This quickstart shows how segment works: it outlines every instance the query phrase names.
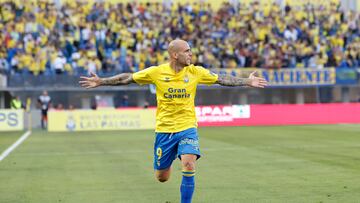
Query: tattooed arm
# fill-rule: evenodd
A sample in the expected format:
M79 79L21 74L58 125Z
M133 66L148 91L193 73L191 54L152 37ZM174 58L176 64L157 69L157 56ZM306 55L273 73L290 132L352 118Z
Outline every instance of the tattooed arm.
M257 77L255 76L256 72L257 71L255 71L250 74L249 78L239 78L231 76L219 76L217 82L217 84L219 84L223 86L246 86L263 88L267 85L267 81L263 78Z
M81 86L87 89L92 88L94 88L100 86L107 86L126 85L132 83L134 83L134 81L131 73L122 73L111 77L105 78L100 78L95 74L93 73L92 72L90 77L81 76L80 78L83 80L79 81L79 82Z
M223 75L219 75L217 82L219 84L223 86L245 86L250 84L251 80L247 78L239 78L231 76Z
M134 82L133 78L131 73L122 73L111 77L105 78L100 78L100 85L104 85L102 86L109 85L111 86L116 85L126 85Z

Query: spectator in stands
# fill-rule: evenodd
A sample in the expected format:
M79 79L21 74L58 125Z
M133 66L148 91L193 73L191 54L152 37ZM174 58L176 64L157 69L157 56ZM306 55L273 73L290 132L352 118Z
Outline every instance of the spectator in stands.
M8 73L10 69L9 64L5 57L5 54L4 53L0 53L0 74L6 74Z
M20 73L19 64L19 55L17 52L12 58L10 62L11 68L11 72Z
M101 61L96 57L95 53L93 54L92 54L87 62L87 71L90 76L90 74L91 72L96 73L100 71L101 69L101 65L102 67Z
M166 60L165 44L175 38L187 39L193 49L194 62L207 68L223 68L258 67L264 68L301 67L354 67L360 65L360 30L358 26L360 19L358 12L341 11L338 5L331 3L319 6L312 4L302 7L293 7L288 3L283 12L277 3L261 5L256 1L248 5L235 3L238 1L222 4L217 10L213 10L209 4L195 2L191 4L175 4L171 2L145 4L133 2L125 4L121 3L116 4L110 1L92 3L88 2L68 1L58 8L51 2L32 3L27 1L20 5L8 0L2 4L0 23L0 43L3 44L7 62L11 73L56 74L81 74L85 71L94 70L99 73L120 72L134 72ZM224 63L219 63L218 57L222 58Z
M59 50L58 55L55 60L53 65L54 67L55 73L57 74L61 74L65 71L66 59L61 51L60 52Z

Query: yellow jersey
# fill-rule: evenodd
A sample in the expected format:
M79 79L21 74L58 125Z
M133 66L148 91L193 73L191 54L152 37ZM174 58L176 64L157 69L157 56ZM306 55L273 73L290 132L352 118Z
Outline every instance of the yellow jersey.
M181 71L177 73L171 68L169 63L168 63L157 66L153 66L133 74L133 79L136 83L141 85L148 84L154 84L156 87L157 109L156 116L156 127L155 131L165 133L179 132L190 128L197 127L197 121L195 111L195 104L194 106L197 86L199 84L205 84L210 85L215 83L219 76L202 67L191 65L184 67Z

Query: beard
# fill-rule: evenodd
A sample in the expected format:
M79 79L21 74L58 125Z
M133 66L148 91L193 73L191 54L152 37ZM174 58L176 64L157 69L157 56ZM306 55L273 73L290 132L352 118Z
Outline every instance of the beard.
M191 59L186 59L185 58L184 63L186 66L191 65Z
M184 67L187 66L191 65L191 59L188 60L186 59L182 60L178 60L177 63L182 66Z

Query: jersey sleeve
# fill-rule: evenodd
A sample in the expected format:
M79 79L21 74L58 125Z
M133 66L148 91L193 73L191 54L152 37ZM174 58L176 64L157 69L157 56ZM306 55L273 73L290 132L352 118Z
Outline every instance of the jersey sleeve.
M154 78L154 73L156 70L156 66L153 66L135 73L132 75L133 79L137 84L142 85L148 84L152 84L154 83L153 76Z
M199 80L199 84L204 84L211 85L215 83L218 79L218 75L212 72L211 71L200 66L195 66L196 70Z

